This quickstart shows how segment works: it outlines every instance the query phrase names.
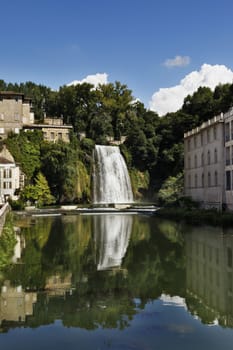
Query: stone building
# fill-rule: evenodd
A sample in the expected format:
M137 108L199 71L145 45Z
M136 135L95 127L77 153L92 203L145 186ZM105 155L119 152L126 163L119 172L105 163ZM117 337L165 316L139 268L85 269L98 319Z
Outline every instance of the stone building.
M224 187L224 157L225 153L224 140L224 115L222 114L209 120L198 127L184 134L184 181L185 195L189 196L206 208L213 207L221 209L223 204L226 202Z
M56 142L60 140L61 140L68 143L70 142L70 131L74 129L73 128L72 125L64 125L63 122L62 118L48 118L44 117L44 123L42 124L34 124L24 125L24 129L25 131L30 130L40 130L43 132L43 136L44 140L51 142Z
M225 134L224 136L225 140L224 139L225 145L225 189L226 203L227 207L229 210L233 210L233 108L231 108L228 112L224 114Z
M23 93L12 92L8 91L1 91L0 94L0 139L5 139L10 132L18 133L22 128L24 124L34 124L34 114L31 110L31 99L25 97Z

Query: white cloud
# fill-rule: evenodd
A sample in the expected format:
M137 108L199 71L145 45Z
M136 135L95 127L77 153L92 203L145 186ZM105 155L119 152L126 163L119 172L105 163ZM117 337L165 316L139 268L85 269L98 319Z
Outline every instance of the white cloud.
M107 84L108 82L108 74L106 73L97 73L93 75L88 75L88 76L81 80L75 80L66 85L68 86L75 85L76 85L84 83L89 83L93 85L94 85L95 88L97 88L99 84Z
M233 83L233 73L230 69L223 65L216 65L202 64L200 71L194 71L187 75L180 81L179 85L174 86L169 88L162 88L155 92L152 96L151 100L149 104L150 109L157 112L160 116L165 114L169 112L174 112L182 107L184 98L188 95L192 95L200 86L205 86L210 88L213 90L218 84Z
M165 66L169 68L176 67L181 67L189 65L190 61L190 57L188 56L179 56L179 55L172 59L169 59L165 60L164 65Z

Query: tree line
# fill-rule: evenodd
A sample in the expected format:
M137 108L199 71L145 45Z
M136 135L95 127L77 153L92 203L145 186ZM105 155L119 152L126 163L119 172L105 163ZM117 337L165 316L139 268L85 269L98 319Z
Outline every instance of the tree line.
M226 84L217 86L214 91L206 87L201 87L192 95L187 96L184 100L182 108L174 113L169 113L161 117L156 113L147 109L141 101L136 100L127 85L117 82L100 85L96 88L91 84L87 83L70 86L61 86L57 92L48 87L30 82L15 84L5 82L0 79L0 90L21 92L32 98L32 101L36 122L42 122L45 114L51 117L61 117L65 124L71 124L73 128L70 145L62 143L52 144L45 142L39 132L8 136L7 143L16 161L20 163L26 175L27 185L34 185L39 173L47 180L50 191L56 202L91 201L91 155L95 144L108 144L110 137L119 141L123 135L127 139L121 146L121 150L126 160L131 176L134 192L137 198L144 197L155 199L157 192L167 184L176 184L176 179L182 179L183 163L183 134L215 115L228 110L233 105L233 84ZM86 137L80 141L79 135L85 133Z

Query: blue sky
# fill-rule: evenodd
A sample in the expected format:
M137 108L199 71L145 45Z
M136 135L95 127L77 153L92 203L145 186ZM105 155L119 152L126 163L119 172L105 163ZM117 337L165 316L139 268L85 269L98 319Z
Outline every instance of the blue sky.
M146 106L156 110L160 108L161 99L168 105L172 105L172 101L181 90L168 90L173 87L182 85L181 80L188 76L186 86L192 84L193 77L190 73L196 71L198 76L200 81L209 83L209 75L211 70L211 86L214 74L221 80L222 75L226 81L233 81L233 48L232 44L233 24L233 0L227 0L105 0L42 0L38 1L26 0L2 1L0 9L1 17L0 79L10 82L24 82L28 80L43 84L55 89L74 80L82 80L89 75L107 74L109 82L119 81L125 84L133 91L133 95L141 100ZM154 105L152 101L152 95L160 91L154 98Z

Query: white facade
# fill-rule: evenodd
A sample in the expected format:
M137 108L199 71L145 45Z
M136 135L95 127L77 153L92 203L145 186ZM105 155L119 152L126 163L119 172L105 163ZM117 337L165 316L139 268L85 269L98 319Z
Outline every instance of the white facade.
M224 116L222 114L204 123L200 126L184 134L184 181L185 195L189 196L206 208L214 207L220 210L225 202L224 179Z
M229 210L233 210L233 108L232 108L224 115L225 129L225 181L226 199L226 203L227 207Z
M16 193L15 195L16 190L20 188L20 169L15 163L13 158L7 149L4 147L2 151L0 153L0 203L2 203L6 202L8 198L17 199Z

